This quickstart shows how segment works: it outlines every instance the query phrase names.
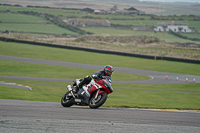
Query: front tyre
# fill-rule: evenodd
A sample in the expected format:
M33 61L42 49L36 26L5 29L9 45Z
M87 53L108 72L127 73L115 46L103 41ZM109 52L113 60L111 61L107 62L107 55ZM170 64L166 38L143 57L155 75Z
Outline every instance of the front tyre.
M64 107L69 107L73 105L73 101L72 103L73 99L73 98L70 94L72 93L68 92L62 97L61 101L61 105Z
M107 94L105 93L100 93L95 100L95 95L93 95L89 102L89 107L93 109L95 109L103 105L107 99Z

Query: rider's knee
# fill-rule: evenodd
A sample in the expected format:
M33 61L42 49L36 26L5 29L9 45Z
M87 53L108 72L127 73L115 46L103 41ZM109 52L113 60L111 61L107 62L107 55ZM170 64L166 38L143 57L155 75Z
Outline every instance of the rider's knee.
M90 76L87 76L83 79L85 80L85 84L89 84L92 79Z

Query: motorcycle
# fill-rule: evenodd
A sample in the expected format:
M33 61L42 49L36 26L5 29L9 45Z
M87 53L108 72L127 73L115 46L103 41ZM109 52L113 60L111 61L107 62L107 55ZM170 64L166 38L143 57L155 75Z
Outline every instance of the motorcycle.
M67 87L68 90L64 95L61 100L61 105L64 107L69 107L73 105L88 106L93 109L94 109L98 108L104 104L107 99L107 96L108 94L113 92L113 89L111 84L111 80L107 78L106 79L106 75L103 79L92 79L89 84L85 85L77 92L76 92L74 88L80 83L80 79L76 79L74 82L73 86L69 85Z

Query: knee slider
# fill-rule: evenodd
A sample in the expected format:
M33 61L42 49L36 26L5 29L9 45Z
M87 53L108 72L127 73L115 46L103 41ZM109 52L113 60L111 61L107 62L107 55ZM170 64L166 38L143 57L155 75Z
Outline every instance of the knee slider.
M92 79L90 76L87 76L83 79L85 80L85 84L89 84Z

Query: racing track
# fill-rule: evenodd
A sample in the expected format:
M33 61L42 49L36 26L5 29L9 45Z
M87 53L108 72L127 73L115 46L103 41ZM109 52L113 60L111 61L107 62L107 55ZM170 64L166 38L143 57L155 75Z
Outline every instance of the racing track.
M10 100L0 99L0 132L6 133L17 132L23 133L30 132L46 132L50 133L61 132L75 132L88 133L92 132L107 133L121 133L144 132L146 133L159 132L196 133L200 131L200 113L196 112L184 111L179 111L173 110L169 111L137 109L113 108L108 108L90 109L87 107L80 107L74 106L70 108L63 108L60 103L44 102L28 101L14 100ZM151 71L132 69L115 67L116 72L128 73L151 76L154 78L150 80L140 81L113 81L113 83L118 84L126 83L141 84L162 84L183 83L187 83L183 80L182 82L181 80L177 81L172 78L177 76L182 77L188 76L189 77L194 77L191 75L185 75L169 73ZM86 64L76 63L57 61L27 58L7 56L0 55L0 60L8 60L35 63L54 65L71 67L93 69L97 70L102 69L103 66ZM61 79L39 78L28 77L8 76L1 75L0 78L14 78L18 79L39 80L70 82L73 80L71 79L67 79L65 80ZM169 78L167 81L164 77L168 74ZM195 76L196 79L199 80L199 76Z
M134 109L116 108L108 108L90 109L86 107L80 107L74 106L69 108L65 108L60 105L60 103L42 102L28 101L12 100L8 100L0 99L0 132L5 133L13 133L11 132L25 133L29 132L34 133L46 132L51 133L66 133L70 132L81 133L91 133L95 132L100 133L130 133L134 132L143 133L150 133L165 132L169 133L173 132L180 133L196 133L200 131L200 113L188 112L165 111L155 110Z
M200 76L187 75L171 73L162 72L143 70L136 69L122 68L118 67L114 67L115 71L116 72L133 74L149 76L153 78L151 80L133 81L113 81L113 84L175 84L186 83L185 80L186 77L188 77L188 82L193 82L193 80L191 79L195 78L196 79L196 83L200 83ZM8 60L15 61L32 63L45 64L51 65L62 66L78 68L92 69L96 70L100 70L104 67L103 66L99 65L86 64L69 62L60 61L48 60L29 58L20 57L8 56L0 55L0 60ZM16 78L20 79L37 80L56 81L71 82L74 80L72 79L65 79L67 80L59 79L41 78L22 77L12 76L8 76L0 75L0 78ZM179 78L179 80L177 82L176 79L177 75ZM164 79L166 78L166 75L168 75L168 80Z

